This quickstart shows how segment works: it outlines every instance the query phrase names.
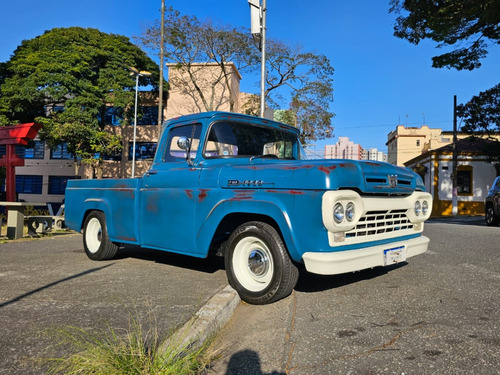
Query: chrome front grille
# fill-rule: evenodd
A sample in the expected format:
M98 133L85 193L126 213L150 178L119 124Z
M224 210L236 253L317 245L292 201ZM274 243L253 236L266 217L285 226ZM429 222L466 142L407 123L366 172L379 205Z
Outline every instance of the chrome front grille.
M350 231L346 232L346 239L351 239L368 236L372 236L386 233L397 232L401 232L412 229L413 225L409 220L406 214L407 209L396 209L394 210L388 210L368 211L359 221L355 228Z

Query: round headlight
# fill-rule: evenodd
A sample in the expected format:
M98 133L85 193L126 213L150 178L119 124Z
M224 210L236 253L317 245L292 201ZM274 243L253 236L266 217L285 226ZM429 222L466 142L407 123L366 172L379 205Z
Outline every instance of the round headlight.
M423 215L426 215L428 213L428 209L429 209L428 203L427 201L423 201L422 206L422 211Z
M414 211L416 216L419 216L420 215L422 210L420 201L416 201L414 207Z
M352 222L355 216L355 206L353 202L349 202L346 207L345 213L346 219L350 222Z
M333 213L334 215L334 219L337 224L340 224L344 219L344 208L342 204L340 203L336 203L334 207Z

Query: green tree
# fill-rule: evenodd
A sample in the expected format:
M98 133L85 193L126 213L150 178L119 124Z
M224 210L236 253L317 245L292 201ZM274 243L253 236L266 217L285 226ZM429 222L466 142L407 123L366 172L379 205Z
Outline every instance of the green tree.
M490 44L500 44L500 0L391 0L391 7L390 11L399 14L394 29L394 35L400 38L405 39L414 44L418 44L425 39L430 39L438 43L439 48L450 46L454 48L452 51L433 57L433 67L439 68L443 67L472 70L481 66L481 59L486 57Z
M333 128L331 121L334 115L329 108L330 103L333 102L333 69L328 58L324 56L302 51L300 47L293 48L279 41L271 40L267 43L268 47L266 54L268 66L266 78L266 99L277 106L284 102L282 90L291 97L288 107L296 115L293 125L298 127L301 132L301 140L304 145L308 141L314 141L318 139L323 139L332 135Z
M498 135L500 128L500 118L499 114L500 106L500 83L492 88L484 91L473 97L469 102L457 106L457 113L463 120L464 124L462 130L474 135L478 133L495 142L485 143L485 151L490 160L500 160L500 143L494 135Z
M175 69L181 73L170 79L171 86L177 88L193 101L193 110L202 111L217 110L222 103L216 87L223 87L228 93L230 111L234 110L234 96L229 82L232 72L228 70L228 63L233 63L242 74L260 71L260 51L255 45L248 29L217 25L210 21L201 21L193 16L182 15L171 6L166 12L164 27L164 55L167 62L174 64L170 69ZM284 107L293 111L296 117L293 123L300 127L304 139L314 140L323 138L332 131L331 119L334 115L329 110L329 106L333 99L333 69L325 56L302 51L299 47L293 48L280 41L268 39L266 51L267 74L265 96L269 105L276 108ZM157 52L160 45L160 25L158 21L146 30L137 39L144 48ZM257 95L249 95L246 102L242 106L245 113L257 115L259 102ZM210 64L216 64L220 69L207 80L207 76L198 73ZM200 66L200 61L208 64Z
M194 16L183 15L172 7L168 7L165 12L164 29L164 57L166 62L174 65L169 68L177 70L179 74L170 77L170 85L179 89L192 99L193 111L211 111L219 109L221 105L226 104L220 95L220 90L226 90L231 112L235 105L232 85L230 83L232 72L228 63L233 63L240 72L245 72L252 69L255 55L251 46L251 37L241 29L228 26L217 25L209 21L200 21ZM147 50L158 54L161 42L160 33L160 21L156 21L153 25L145 30L141 36L135 37L139 44ZM210 65L214 64L220 68L213 71L213 75L207 78L206 69Z
M151 85L156 89L158 80L158 66L140 49L123 36L103 33L98 30L89 28L72 27L52 29L33 39L23 41L13 54L10 60L0 65L0 124L37 121L44 124L39 136L52 148L64 142L68 144L68 150L83 161L94 166L98 176L103 156L115 153L121 149L120 137L104 132L106 105L123 108L125 112L123 126L128 125L127 114L133 110L135 82L135 78L130 76L128 68L133 66L141 70L147 70L153 73L151 77L144 77L139 80L142 86Z
M438 48L449 47L453 50L432 58L432 66L438 68L446 67L461 70L471 70L479 68L482 60L486 57L491 46L500 44L500 0L391 0L391 12L399 14L394 27L394 35L415 44L419 44L423 39L430 39L438 43ZM459 112L465 123L463 130L473 133L480 132L500 131L499 83L491 89L480 93L468 102L458 107Z

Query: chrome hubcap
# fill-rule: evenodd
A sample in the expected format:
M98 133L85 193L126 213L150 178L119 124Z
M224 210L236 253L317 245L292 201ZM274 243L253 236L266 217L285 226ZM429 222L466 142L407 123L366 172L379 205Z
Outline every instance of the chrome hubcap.
M261 276L267 273L269 266L269 261L267 255L259 249L255 249L250 252L248 262L248 266L251 272L256 276Z

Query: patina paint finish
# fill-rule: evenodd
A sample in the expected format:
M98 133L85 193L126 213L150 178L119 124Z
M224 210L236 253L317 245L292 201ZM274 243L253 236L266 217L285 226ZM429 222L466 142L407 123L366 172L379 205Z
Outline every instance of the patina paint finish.
M421 178L408 169L378 162L343 160L305 160L298 140L299 132L296 128L256 117L218 112L208 112L169 120L165 125L151 170L140 178L113 180L69 180L66 192L66 225L78 231L82 229L90 212L99 211L104 213L109 240L113 243L127 243L199 257L207 257L210 251L225 253L238 240L234 252L235 256L248 256L247 260L234 264L236 274L227 275L232 283L237 283L239 268L246 269L242 284L258 289L261 272L275 269L273 247L279 248L282 240L287 255L293 262L304 263L310 272L334 274L402 261L427 250L428 239L422 235L424 221L429 217L433 199L425 192ZM240 284L239 292L251 303L267 303L277 299L265 287L262 293L250 290L246 295ZM292 269L286 291L299 274ZM280 299L287 293L276 286ZM277 245L267 244L268 238L278 241Z

